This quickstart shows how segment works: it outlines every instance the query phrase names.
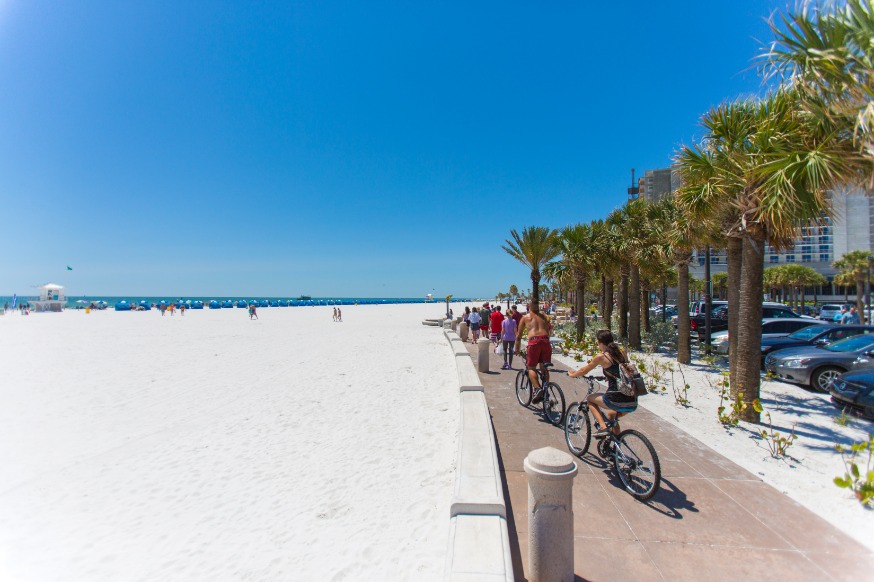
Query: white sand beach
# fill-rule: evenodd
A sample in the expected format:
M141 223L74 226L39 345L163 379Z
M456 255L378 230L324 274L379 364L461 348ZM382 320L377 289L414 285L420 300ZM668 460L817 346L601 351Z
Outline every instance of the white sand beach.
M260 309L258 321L250 321L244 309L195 311L162 317L158 311L6 315L0 319L0 400L0 579L21 581L144 580L436 580L443 576L454 474L459 412L456 374L451 351L441 334L420 324L423 317L439 317L444 304L343 307L343 323L332 322L331 307Z

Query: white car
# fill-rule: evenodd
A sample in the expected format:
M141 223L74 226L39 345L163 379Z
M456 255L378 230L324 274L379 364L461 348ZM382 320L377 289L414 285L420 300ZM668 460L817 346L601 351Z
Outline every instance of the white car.
M826 325L830 322L799 318L766 318L762 320L762 339L787 336L801 329L812 326ZM729 344L728 331L722 331L711 335L712 345L716 352L723 355L729 353Z

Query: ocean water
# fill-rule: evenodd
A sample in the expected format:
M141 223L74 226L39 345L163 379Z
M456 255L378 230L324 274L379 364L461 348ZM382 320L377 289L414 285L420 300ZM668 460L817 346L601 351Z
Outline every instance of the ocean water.
M300 307L314 305L361 305L442 302L442 299L429 300L422 298L371 298L349 297L314 297L310 300L301 300L295 297L257 296L190 296L185 297L161 296L110 296L91 295L87 296L67 296L67 308L72 309L86 305L77 301L97 302L105 301L110 309L119 301L125 300L132 304L138 304L143 301L150 305L157 304L163 301L168 304L183 301L203 301L206 309L210 301L215 300L220 302L229 300L235 303L240 300L246 301L277 300L291 301L291 307ZM0 296L0 309L6 302L11 308L13 297L9 296ZM39 295L25 296L18 295L18 301L37 300ZM467 299L453 298L453 301L470 301Z

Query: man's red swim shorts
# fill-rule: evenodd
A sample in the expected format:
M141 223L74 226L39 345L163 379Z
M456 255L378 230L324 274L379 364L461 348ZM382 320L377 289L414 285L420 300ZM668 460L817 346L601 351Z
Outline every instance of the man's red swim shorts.
M534 336L529 338L527 349L527 366L532 369L539 363L550 363L552 352L551 344L548 336Z

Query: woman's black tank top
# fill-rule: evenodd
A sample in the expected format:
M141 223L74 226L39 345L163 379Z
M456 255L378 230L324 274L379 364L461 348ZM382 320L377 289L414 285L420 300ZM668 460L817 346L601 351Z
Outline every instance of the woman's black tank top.
M608 392L618 391L617 379L619 378L620 372L619 363L613 361L612 357L606 353L604 353L605 357L611 362L611 366L603 369L608 380Z

